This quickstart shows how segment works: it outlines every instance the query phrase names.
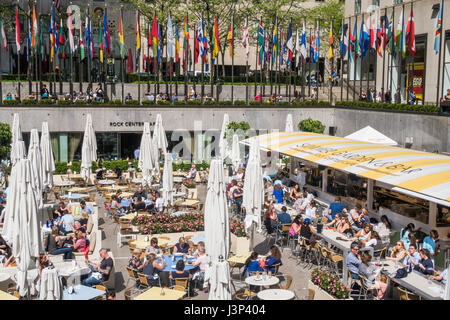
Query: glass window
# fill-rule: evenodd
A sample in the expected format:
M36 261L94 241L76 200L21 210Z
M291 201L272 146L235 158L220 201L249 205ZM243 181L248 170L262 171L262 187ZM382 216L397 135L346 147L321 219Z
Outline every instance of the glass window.
M115 160L119 159L118 144L119 144L118 139L118 133L96 133L97 147L97 154L98 158L102 158L104 160Z
M374 6L378 6L379 8L380 4L380 0L372 0L372 5Z
M438 203L437 207L438 211L437 212L437 217L436 225L439 227L445 227L450 226L450 208L442 205L439 205Z
M394 0L394 4L399 4L403 3L403 0Z
M445 40L443 48L444 58L443 79L443 90L441 94L441 96L445 96L447 92L448 89L450 89L450 32L446 32Z

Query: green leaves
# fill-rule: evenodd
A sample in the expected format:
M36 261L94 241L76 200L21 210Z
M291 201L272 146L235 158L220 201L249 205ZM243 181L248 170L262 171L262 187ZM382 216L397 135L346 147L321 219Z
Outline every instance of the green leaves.
M11 147L11 143L12 135L10 126L6 123L0 123L0 158L1 160L9 158L10 151Z
M434 105L411 105L405 104L383 103L376 103L360 101L337 101L335 106L339 106L349 108L368 108L386 110L409 111L413 112L428 113L439 113L439 107Z
M301 131L317 133L323 133L325 129L325 126L318 120L314 120L310 118L302 120L298 124L298 129Z

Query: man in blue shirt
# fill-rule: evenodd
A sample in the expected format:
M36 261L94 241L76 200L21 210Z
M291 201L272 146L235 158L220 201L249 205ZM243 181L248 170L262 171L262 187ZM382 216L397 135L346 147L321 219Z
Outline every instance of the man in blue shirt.
M359 257L359 246L357 242L353 242L351 245L351 250L349 254L347 255L346 260L346 265L352 276L352 278L357 279L358 277L359 270L359 266L361 263L361 261Z
M291 223L291 218L289 214L288 215L286 206L283 206L281 209L281 213L277 215L277 217L278 221L282 224L287 224Z
M434 256L439 253L439 249L440 248L436 249L436 241L439 237L439 235L437 231L433 229L430 233L430 236L425 237L423 241L423 245L422 247L423 249L427 249L430 252L431 256Z
M61 232L65 235L72 232L72 228L74 224L75 221L73 215L67 212L62 216L62 217L59 223L60 232Z
M344 212L347 213L347 208L346 210L344 206L341 202L340 203L341 199L340 197L336 197L335 200L335 202L331 203L328 211L328 215L325 216L329 219L327 220L331 221L334 220L336 213L340 213Z
M81 212L79 213L87 212L89 216L90 215L93 214L93 209L91 207L87 206L85 201L84 200L80 202L80 204Z
M415 263L413 263L412 260L414 260L414 262L416 262L420 261L421 257L419 253L416 248L416 245L414 244L410 244L409 249L408 253L407 251L407 256L405 262L406 266L411 269L414 267Z
M140 152L139 146L138 148L134 150L134 157L137 161L138 158L139 160Z

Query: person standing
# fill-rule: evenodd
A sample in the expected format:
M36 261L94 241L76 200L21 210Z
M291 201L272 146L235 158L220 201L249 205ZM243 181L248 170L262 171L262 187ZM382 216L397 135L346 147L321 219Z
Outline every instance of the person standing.
M399 104L401 103L401 97L400 90L399 87L396 91L396 93L394 95L394 103Z
M135 160L138 160L139 159L140 151L139 147L137 147L134 151L134 156Z
M390 100L392 99L391 92L389 89L387 89L384 95L384 101L385 103L389 103L393 102Z

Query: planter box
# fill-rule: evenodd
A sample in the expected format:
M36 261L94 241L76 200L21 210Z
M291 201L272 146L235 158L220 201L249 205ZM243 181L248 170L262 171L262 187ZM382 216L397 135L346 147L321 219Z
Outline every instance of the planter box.
M328 293L316 285L310 280L308 282L308 289L313 289L315 292L313 301L314 300L352 300L354 299L350 297L347 299L338 299L332 296Z
M250 244L250 239L246 237L238 237L234 234L230 233L231 244L230 249L235 255L245 254L249 252Z

